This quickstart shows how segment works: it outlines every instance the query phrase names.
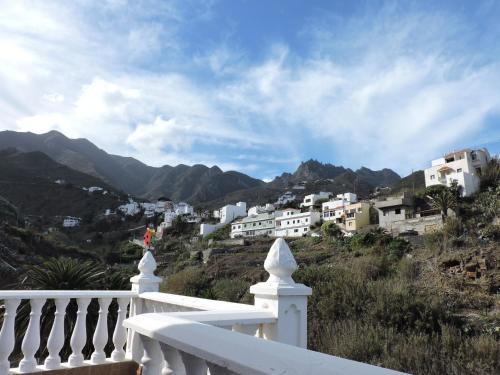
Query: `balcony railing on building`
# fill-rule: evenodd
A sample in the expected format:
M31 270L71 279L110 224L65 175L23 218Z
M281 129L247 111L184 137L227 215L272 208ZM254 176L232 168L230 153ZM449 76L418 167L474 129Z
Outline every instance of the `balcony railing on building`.
M307 350L307 299L312 291L306 286L295 283L291 276L297 266L285 240L278 238L271 248L264 263L269 279L250 288L255 297L254 305L249 305L169 294L159 292L160 278L154 275L156 263L150 252L146 252L138 266L140 274L131 279L132 291L54 291L24 290L0 291L0 298L4 305L3 323L0 333L0 375L41 372L64 369L68 370L88 367L90 373L101 366L112 366L127 362L140 364L143 375L178 374L212 374L392 374L397 372L374 366ZM98 315L90 346L86 356L88 324L87 311L91 303L98 304ZM16 322L16 314L20 305L28 302L30 310L28 327L20 327ZM42 337L40 322L43 314L52 314L53 321L48 337ZM70 303L78 307L69 333L65 322L66 309ZM15 343L18 336L22 337L19 362L15 357ZM70 354L63 361L60 354L69 338ZM53 308L43 310L48 301Z

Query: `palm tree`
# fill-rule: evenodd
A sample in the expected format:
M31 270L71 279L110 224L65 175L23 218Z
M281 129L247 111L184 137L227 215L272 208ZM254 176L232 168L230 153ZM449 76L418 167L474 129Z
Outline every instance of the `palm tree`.
M456 193L453 189L449 188L443 186L442 188L434 191L430 194L427 195L429 202L433 208L440 210L443 223L445 223L448 216L448 209L455 210L457 206L457 197Z
M40 265L31 267L26 271L26 276L19 285L19 289L52 290L83 290L110 289L126 289L126 285L122 282L124 274L106 270L100 265L94 262L68 258L52 258ZM66 309L65 322L65 329L67 333L64 346L60 354L64 361L71 352L70 345L70 338L76 322L77 304L75 300L71 300ZM55 305L53 300L48 300L43 309L40 323L41 349L46 347L46 343L54 320ZM29 301L25 300L20 306L16 318L16 346L15 353L20 354L20 346L29 321L30 307ZM87 343L83 351L86 357L90 356L92 349L92 338L98 318L99 305L97 301L93 300L88 309L87 322ZM114 327L116 319L116 307L114 302L108 316L109 327ZM42 359L49 353L44 349L39 354Z

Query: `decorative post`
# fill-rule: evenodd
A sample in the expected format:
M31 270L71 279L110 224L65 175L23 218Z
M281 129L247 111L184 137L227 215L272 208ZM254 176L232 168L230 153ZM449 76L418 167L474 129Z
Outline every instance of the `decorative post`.
M271 247L264 263L264 268L270 275L267 281L259 283L250 287L250 293L255 295L255 306L265 309L269 309L273 311L277 318L277 322L273 324L267 324L263 326L263 336L267 339L300 347L307 348L307 296L312 294L312 289L304 285L295 283L291 276L297 268L297 264L285 240L279 237Z
M162 278L155 276L154 273L157 267L156 262L150 251L146 251L139 263L138 267L140 274L135 276L130 279L132 286L132 291L138 293L138 294L148 292L159 292L159 285L162 280ZM140 363L144 353L139 339L136 334L129 330L127 336L126 357L132 359L138 363ZM133 297L130 304L130 308L129 317L131 317L143 313L144 308L142 300L138 297Z

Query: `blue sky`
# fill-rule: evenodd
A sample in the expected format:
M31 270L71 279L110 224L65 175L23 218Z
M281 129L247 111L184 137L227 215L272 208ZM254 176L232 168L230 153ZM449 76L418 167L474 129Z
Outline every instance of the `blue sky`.
M452 149L470 146L488 146L492 152L500 152L500 1L297 1L293 0L133 1L18 1L0 0L0 128L41 133L55 129L73 138L85 137L110 153L133 156L151 165L200 163L238 170L266 180L287 171L293 171L300 162L311 158L348 167L392 168L402 175L426 166L430 160Z

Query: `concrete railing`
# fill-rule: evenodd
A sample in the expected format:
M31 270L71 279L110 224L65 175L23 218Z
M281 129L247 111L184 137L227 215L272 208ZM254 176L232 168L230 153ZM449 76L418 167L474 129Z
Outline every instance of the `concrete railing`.
M123 361L125 357L126 330L123 325L131 298L137 295L132 291L66 291L16 290L14 291L0 291L0 300L4 300L4 308L3 323L0 332L0 375L11 373L26 373L50 370L66 367L78 367L84 365L84 358L82 351L87 341L87 329L86 325L87 311L92 299L96 299L99 305L98 320L92 340L94 350L87 364L101 364L107 361L104 349L108 342L108 312L111 302L116 299L118 307L116 323L112 335L113 350L110 359L114 361ZM22 357L17 368L10 369L9 357L14 349L17 333L15 329L17 309L23 300L28 300L30 309L29 320L21 345ZM46 340L46 348L48 355L40 365L34 355L41 350L40 322L44 305L48 300L53 300L55 307L53 314L53 321L49 336ZM71 299L76 300L77 306L76 321L72 332L65 332L65 321L66 309ZM67 363L61 364L60 352L68 335L71 335L70 345L71 352Z
M379 375L402 374L395 371L332 356L281 343L254 337L251 331L246 334L223 329L199 322L191 316L181 316L168 313L153 313L140 315L127 319L124 326L137 332L144 346L144 355L142 359L143 375L171 374L176 375L207 375L207 369L211 375L229 375L236 374L251 375L277 374L354 375ZM217 313L211 317L216 320L216 315L225 313Z
M250 305L183 296L159 292L160 278L154 275L156 263L150 252L146 252L138 266L140 274L131 278L132 291L0 291L0 300L4 301L5 310L0 336L0 375L36 372L132 360L143 365L144 375L175 374L207 374L208 367L211 374L303 374L373 374L391 373L390 371L306 350L307 340L307 299L312 290L304 285L295 283L291 276L297 265L286 242L280 238L272 246L263 265L269 275L268 281L251 286L250 291L255 297L254 305ZM92 298L100 305L92 341L93 351L86 361L82 352L87 340L86 314ZM43 307L47 300L53 300L55 306L45 312L53 310L53 322L48 338L41 339L40 321ZM16 322L16 311L22 300L30 300L31 312L27 328L21 328ZM78 311L72 332L65 332L65 319L66 309L71 299L76 301ZM14 349L16 336L23 337L21 348L22 358L18 367L12 369L9 360ZM108 328L108 310L113 298L117 301L116 325ZM60 351L70 336L71 353L66 363L61 363ZM46 343L47 355L42 358L41 342ZM110 356L106 356L105 347Z

